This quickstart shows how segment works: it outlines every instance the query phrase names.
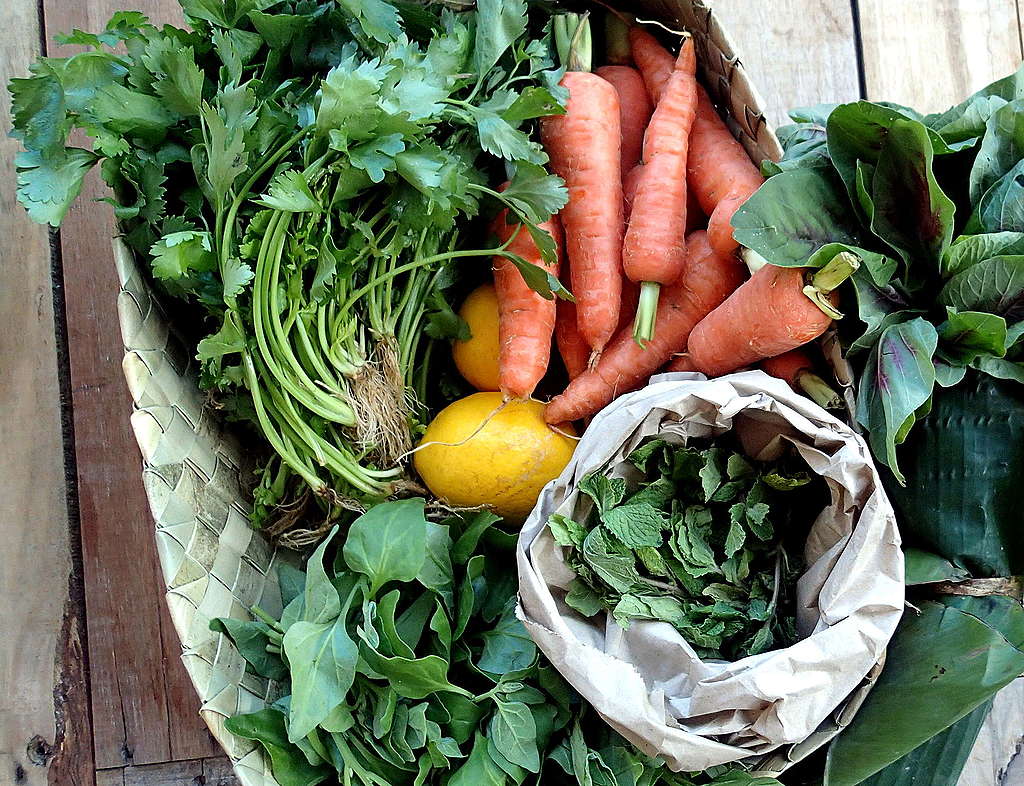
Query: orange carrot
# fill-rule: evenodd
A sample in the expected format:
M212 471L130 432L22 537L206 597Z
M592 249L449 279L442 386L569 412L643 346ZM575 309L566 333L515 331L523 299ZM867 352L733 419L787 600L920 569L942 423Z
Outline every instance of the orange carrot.
M665 372L693 372L697 371L689 357L689 355L684 353L676 356L665 366Z
M620 316L616 332L620 331L627 326L631 326L635 317L638 305L640 292L640 288L636 283L624 278L622 288L622 297L620 309Z
M643 164L637 164L628 172L623 180L624 218L627 225L631 214L637 188L643 173Z
M764 179L742 146L733 136L716 111L706 91L699 87L696 118L692 129L687 177L690 187L696 195L705 214L709 216L708 232L715 248L725 253L733 252L739 247L732 235L731 219L736 211L763 183Z
M765 265L695 327L690 337L688 347L692 362L699 370L710 377L720 376L767 357L774 357L804 344L820 336L840 314L836 309L837 295L833 290L859 266L856 257L845 252L837 255L828 265L815 272L806 268L788 268Z
M658 305L655 337L642 348L634 341L628 328L621 331L608 346L597 364L574 379L562 394L554 398L548 405L545 415L547 422L556 423L575 420L595 413L619 395L638 388L674 354L683 351L693 326L725 300L744 278L745 268L731 255L719 255L710 246L705 232L697 231L687 239L689 253L680 279L674 284L665 287Z
M805 372L814 372L814 363L809 354L802 349L797 348L771 358L766 358L759 364L762 369L770 375L787 382L795 391L799 392L799 379Z
M696 56L692 37L683 43L676 65L653 115L644 140L643 165L622 250L623 269L630 280L642 283L634 330L638 342L652 339L660 286L673 283L681 273L686 254L685 240L687 192L686 177L689 135L695 114L696 98Z
M566 238L566 251L571 267L571 287L576 299L579 330L596 357L614 334L618 321L621 297L622 269L623 204L620 159L621 134L618 96L612 84L587 71L589 56L578 58L572 50L563 56L573 70L566 71L561 83L570 93L565 115L544 117L541 122L541 138L550 157L552 169L566 181L570 200L560 214ZM569 15L555 16L556 40L562 44L579 35L568 33Z
M814 372L815 364L809 353L799 347L772 358L766 358L759 364L761 369L770 375L786 381L795 392L806 395L824 408L829 409L841 408L842 402L837 392L821 377Z
M675 69L675 59L671 54L655 37L640 26L632 26L629 32L629 38L633 59L642 75L652 102L656 105L660 99L665 86Z
M555 331L556 342L564 365L570 380L574 379L586 370L590 354L590 348L579 332L575 305L572 301L564 300L559 300L557 308Z
M495 256L492 265L499 312L499 381L501 390L508 398L525 399L530 397L548 367L556 314L555 299L546 299L530 288L514 263L505 257ZM507 223L507 211L501 211L492 224L492 231L502 244L513 237L506 250L558 276L558 261L552 264L545 261L529 233L521 226ZM539 226L553 236L557 250L562 246L562 232L556 216Z
M620 111L621 146L620 165L623 179L640 161L645 131L652 114L653 108L642 78L637 70L629 66L612 65L599 68L594 72L613 85L618 95Z

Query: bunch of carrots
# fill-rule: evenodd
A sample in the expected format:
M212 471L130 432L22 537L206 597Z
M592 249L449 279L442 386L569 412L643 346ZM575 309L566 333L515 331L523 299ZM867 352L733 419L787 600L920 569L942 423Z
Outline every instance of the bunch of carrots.
M749 278L730 224L735 211L764 183L759 171L723 122L696 76L697 59L693 40L686 35L675 57L646 29L609 18L609 64L591 72L588 18L565 14L555 18L555 38L566 72L561 84L570 92L565 114L542 119L541 137L554 171L564 179L570 196L567 205L547 227L560 249L558 263L548 266L526 232L514 237L510 250L557 275L566 262L575 302L546 300L530 289L510 261L495 259L494 276L499 305L500 379L507 398L529 398L548 368L553 334L571 382L548 403L545 418L555 424L591 416L617 396L640 387L658 370L697 371L714 377L769 358L761 367L825 404L839 403L831 388L813 373L813 360L797 348L821 335L837 316L834 288L857 266L848 256L822 271L764 266ZM493 229L505 241L513 230L500 215Z

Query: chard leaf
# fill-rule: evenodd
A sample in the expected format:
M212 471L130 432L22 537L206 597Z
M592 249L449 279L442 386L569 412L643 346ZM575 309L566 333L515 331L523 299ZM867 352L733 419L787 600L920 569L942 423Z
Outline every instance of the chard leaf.
M857 421L868 431L868 438L875 456L889 467L899 482L904 482L903 475L899 472L895 449L916 419L915 413L930 400L935 378L933 359L938 340L936 329L925 318L917 317L906 322L892 325L884 329L867 360L858 391Z
M998 256L1024 255L1024 232L1002 231L972 235L963 235L955 239L943 256L942 265L944 277L948 277L961 272L987 259Z
M816 168L787 171L769 178L736 212L732 220L735 239L742 245L755 251L772 264L783 266L805 266L812 255L827 243L843 243L853 246L863 246L862 235L841 184L830 170Z
M1024 158L1005 175L995 183L984 195L968 228L991 232L1024 232Z
M993 257L978 263L953 276L940 292L937 299L939 303L961 311L985 312L1004 317L1007 322L1014 323L1024 318L1024 255Z
M1005 319L994 314L974 311L959 311L947 306L947 319L938 328L939 339L942 343L942 353L944 357L963 365L969 364L982 355L1001 357L1007 352L1007 328Z
M970 198L972 204L978 204L985 193L999 180L1024 159L1024 97L1010 102L993 112L986 122L985 133L970 175Z
M915 260L939 260L952 239L955 206L936 181L932 164L934 155L927 129L917 121L895 120L889 129L878 157L871 192L874 210L871 220L872 231L899 251L909 266Z

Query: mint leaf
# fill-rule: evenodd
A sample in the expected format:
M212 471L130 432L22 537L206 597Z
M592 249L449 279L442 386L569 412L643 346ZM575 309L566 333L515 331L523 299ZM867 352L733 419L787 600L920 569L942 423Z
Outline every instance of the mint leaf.
M569 591L565 597L565 603L585 617L592 617L603 609L604 605L599 595L582 581L575 579L570 585Z
M579 490L589 496L596 504L599 511L602 515L623 501L626 491L626 481L621 478L612 478L598 472L594 472L586 476L579 484Z
M578 548L582 547L587 531L584 527L572 519L560 514L553 514L549 520L548 525L556 542L561 546Z
M623 545L635 549L643 547L656 547L661 545L663 540L662 533L664 521L660 513L650 503L642 502L641 503L621 505L601 512L601 522Z

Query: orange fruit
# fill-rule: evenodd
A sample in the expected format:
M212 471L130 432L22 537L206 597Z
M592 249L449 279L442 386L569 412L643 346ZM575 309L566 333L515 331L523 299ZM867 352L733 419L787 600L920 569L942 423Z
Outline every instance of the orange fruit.
M465 341L454 340L452 349L454 361L460 373L472 385L480 391L496 391L500 390L499 377L498 301L493 284L487 283L480 286L468 295L458 313L469 326L471 337Z

